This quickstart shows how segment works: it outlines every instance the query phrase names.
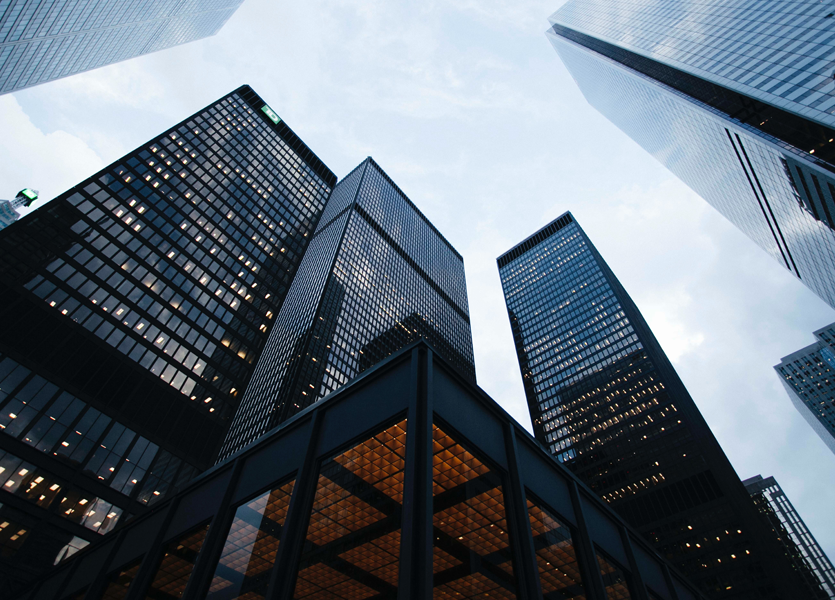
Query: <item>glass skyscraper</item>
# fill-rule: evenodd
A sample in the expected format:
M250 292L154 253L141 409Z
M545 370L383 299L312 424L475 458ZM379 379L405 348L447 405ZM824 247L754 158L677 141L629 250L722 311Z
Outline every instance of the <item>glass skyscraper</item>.
M793 404L804 418L816 432L831 451L835 452L835 322L814 332L817 342L785 357L774 368L777 372Z
M6 0L0 3L0 95L213 35L219 30L244 0Z
M734 599L797 598L804 586L769 527L758 515L744 487L633 301L570 213L566 213L497 259L535 436L555 456L610 505L711 598Z
M589 103L662 163L826 302L835 307L835 84L832 65L835 60L835 24L831 6L814 1L784 2L777 0L709 0L698 4L670 1L571 0L552 16L548 37Z
M792 560L796 568L807 580L811 589L817 592L812 598L835 600L835 569L811 533L782 489L773 477L764 478L758 475L743 481L758 509L770 522L775 532L783 543L787 554Z
M274 327L221 451L222 459L357 376L362 371L416 339L424 337L470 381L476 382L463 258L370 157L338 183L331 196Z
M0 589L32 576L129 516L139 514L199 472L211 466L337 178L254 92L246 85L181 122L0 232L0 455Z

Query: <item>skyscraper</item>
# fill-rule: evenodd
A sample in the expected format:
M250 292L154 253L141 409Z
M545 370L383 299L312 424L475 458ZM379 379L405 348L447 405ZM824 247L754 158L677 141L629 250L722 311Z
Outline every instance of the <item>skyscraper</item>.
M212 463L337 177L248 86L244 86L161 134L0 233L0 447L0 573L7 581L25 579L112 527L127 514L138 514Z
M470 381L476 381L463 258L370 157L339 182L331 196L274 327L219 456L227 456L355 377L360 372L419 337L425 338Z
M835 82L831 65L835 57L835 23L830 5L809 0L789 3L776 0L710 0L696 4L670 1L571 0L552 16L548 37L589 103L687 184L827 303L835 307L835 114Z
M92 0L9 0L0 4L0 95L213 35L222 27L244 0Z
M727 599L797 598L803 584L792 569L769 526L759 517L748 495L695 404L634 303L570 213L565 213L497 259L535 437L609 504L710 597Z
M835 569L779 485L773 477L764 478L758 475L742 481L761 514L766 517L783 544L787 554L791 559L797 571L807 579L810 587L818 593L812 597L824 599L835 599Z
M782 358L780 363L774 367L795 407L816 432L831 451L835 452L835 322L814 332L817 342Z
M38 197L37 191L26 188L20 191L13 200L0 200L0 230L15 222L20 218L20 214L15 210L18 208L29 207Z

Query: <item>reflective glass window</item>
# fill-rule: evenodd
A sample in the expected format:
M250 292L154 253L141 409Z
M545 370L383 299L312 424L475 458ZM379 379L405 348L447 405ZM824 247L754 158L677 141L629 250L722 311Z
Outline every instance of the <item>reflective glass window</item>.
M31 516L5 505L0 505L0 557L7 559L13 557L20 549L36 524L37 520Z
M112 573L110 577L101 600L122 600L126 597L129 586L135 577L141 564L141 558Z
M485 464L437 426L433 426L434 445L433 462L433 507L434 547L433 552L434 598L516 598L516 579L513 566L512 551L507 525L501 478Z
M614 562L598 553L597 556L601 574L608 600L631 600L632 596L627 583L625 571Z
M208 530L208 523L168 543L165 548L163 558L146 595L147 600L156 600L160 598L180 599L193 569Z
M356 599L378 596L392 596L396 594L399 574L399 558L406 424L405 420L391 426L349 449L323 462L321 467L294 594L295 599L318 600Z
M580 573L571 533L568 526L542 505L528 497L527 506L536 555L542 593L549 598L559 599L566 598L585 599L585 592Z
M256 600L265 596L267 587L279 544L295 479L269 491L242 505L237 509L209 590L207 600L230 600L241 598Z

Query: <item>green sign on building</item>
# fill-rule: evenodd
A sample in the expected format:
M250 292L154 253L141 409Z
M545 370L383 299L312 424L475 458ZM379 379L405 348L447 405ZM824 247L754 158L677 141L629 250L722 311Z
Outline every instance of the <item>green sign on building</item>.
M276 124L280 123L281 119L269 106L265 104L261 110Z

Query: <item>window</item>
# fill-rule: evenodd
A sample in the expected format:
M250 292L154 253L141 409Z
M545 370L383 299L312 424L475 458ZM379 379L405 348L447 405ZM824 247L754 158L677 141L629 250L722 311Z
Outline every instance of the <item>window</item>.
M208 530L208 523L190 532L170 542L165 546L164 555L151 584L147 597L152 598L169 598L180 599L193 569Z
M585 599L585 593L580 574L571 534L567 525L538 503L533 502L529 496L527 503L529 517L533 538L542 593L547 597L552 594L557 598L568 598Z
M254 600L265 597L271 571L276 557L295 479L277 487L238 507L225 542L223 550L211 584L207 600L231 600L239 598Z
M487 466L437 426L433 426L434 445L433 468L433 506L434 544L433 555L434 593L436 597L475 598L516 598L516 582L500 477Z
M142 559L139 559L112 573L107 584L102 600L123 600L126 596L130 585L138 572Z
M404 420L324 462L321 467L294 594L295 599L329 598L333 600L363 598L381 595L396 595L399 571L400 525L403 494L403 474L405 451L406 420Z
M613 561L604 557L598 552L597 556L601 574L608 600L631 600L632 596L627 583L625 571Z

